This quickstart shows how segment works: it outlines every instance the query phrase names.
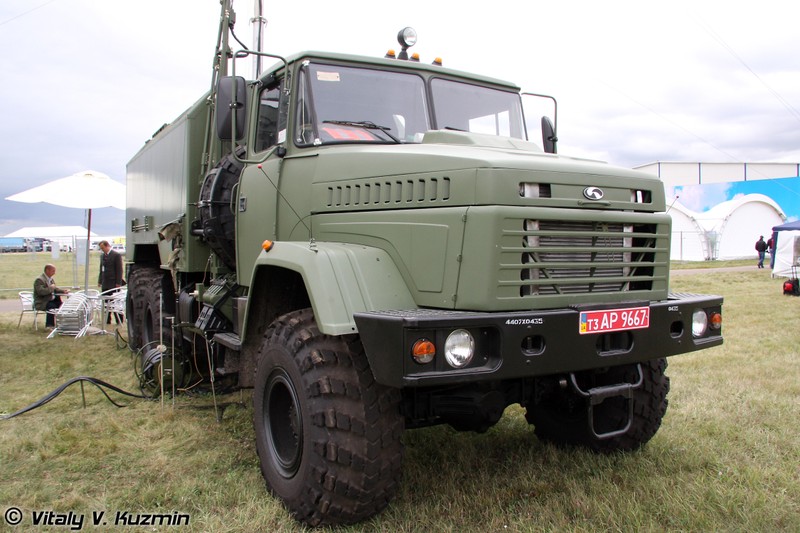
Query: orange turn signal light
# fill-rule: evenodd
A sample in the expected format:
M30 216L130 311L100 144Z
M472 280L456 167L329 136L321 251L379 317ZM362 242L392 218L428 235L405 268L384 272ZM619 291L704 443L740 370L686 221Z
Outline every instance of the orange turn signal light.
M412 356L417 363L421 364L425 364L432 361L436 353L435 345L428 339L423 338L416 341L412 347Z
M262 244L262 248L265 252L269 252L273 247L274 246L274 242L270 240L264 240Z
M714 312L710 314L709 325L711 329L717 330L721 329L722 323L722 317L721 313Z

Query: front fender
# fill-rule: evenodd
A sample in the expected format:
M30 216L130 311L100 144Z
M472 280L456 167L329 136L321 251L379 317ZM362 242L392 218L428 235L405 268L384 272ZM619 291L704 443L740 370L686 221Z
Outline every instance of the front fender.
M413 309L417 307L399 271L389 255L382 249L360 245L326 242L287 242L277 241L269 251L262 251L256 260L251 287L255 283L260 267L271 266L296 271L302 278L321 333L332 335L348 334L358 332L353 314L367 311Z

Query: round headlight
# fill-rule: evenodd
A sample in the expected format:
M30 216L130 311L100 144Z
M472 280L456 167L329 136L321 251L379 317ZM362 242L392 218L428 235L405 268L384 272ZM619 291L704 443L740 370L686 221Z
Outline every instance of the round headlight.
M460 329L454 331L447 337L444 348L445 358L450 365L455 368L462 368L469 364L474 354L474 340L471 334L467 330Z
M404 27L398 34L398 40L399 44L405 48L413 46L417 41L417 33L413 28L409 27Z
M704 310L696 310L692 316L692 333L694 337L701 337L706 333L708 325L708 318Z

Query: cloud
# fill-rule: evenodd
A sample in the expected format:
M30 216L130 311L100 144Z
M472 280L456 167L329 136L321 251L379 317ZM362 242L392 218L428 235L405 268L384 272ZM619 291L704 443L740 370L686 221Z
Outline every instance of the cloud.
M718 184L712 184L677 186L670 192L673 198L677 196L680 203L695 212L703 212L720 203L729 200L728 192L731 187L731 183L720 183Z
M373 1L351 0L345 10L338 3L312 1L302 14L294 3L267 3L266 47L270 52L284 55L314 49L381 57L388 48L397 47L395 36L402 25L414 25L420 36L415 49L426 62L440 55L448 67L512 80L526 90L553 94L559 99L559 153L602 159L627 168L655 161L800 161L800 120L790 109L800 109L800 72L793 54L800 48L800 32L796 32L795 2L766 0L753 9L735 9L720 1L656 4L626 0L610 3L589 1L530 3L496 0L490 10L465 9L462 2L405 2L401 10L384 10L376 15ZM0 44L7 52L0 57L5 82L0 85L0 100L5 103L0 132L0 170L0 198L83 169L95 169L123 182L126 164L158 127L174 119L209 88L220 3L214 0L139 0L125 3L82 0L57 0L31 12L19 2L0 2ZM63 222L45 206L21 214L0 199L0 229L29 218L30 225ZM250 1L236 1L238 37L249 44ZM110 216L109 227L124 232L124 217Z

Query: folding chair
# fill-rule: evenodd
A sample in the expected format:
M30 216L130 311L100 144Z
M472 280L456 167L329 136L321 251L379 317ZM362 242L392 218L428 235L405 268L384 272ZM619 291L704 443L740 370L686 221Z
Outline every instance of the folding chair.
M104 325L109 314L113 314L119 317L124 321L126 304L127 291L126 287L110 289L99 294L99 300L101 305L98 311L101 315L99 318Z
M34 326L37 331L38 329L38 325L37 320L39 311L35 309L34 304L33 291L20 291L19 295L21 307L21 311L18 323L18 330L19 328L24 314L28 313L32 313L34 318Z
M94 312L92 302L85 294L78 292L69 295L67 299L55 313L55 322L56 326L47 338L51 338L57 335L70 335L78 338L86 334L91 325Z

